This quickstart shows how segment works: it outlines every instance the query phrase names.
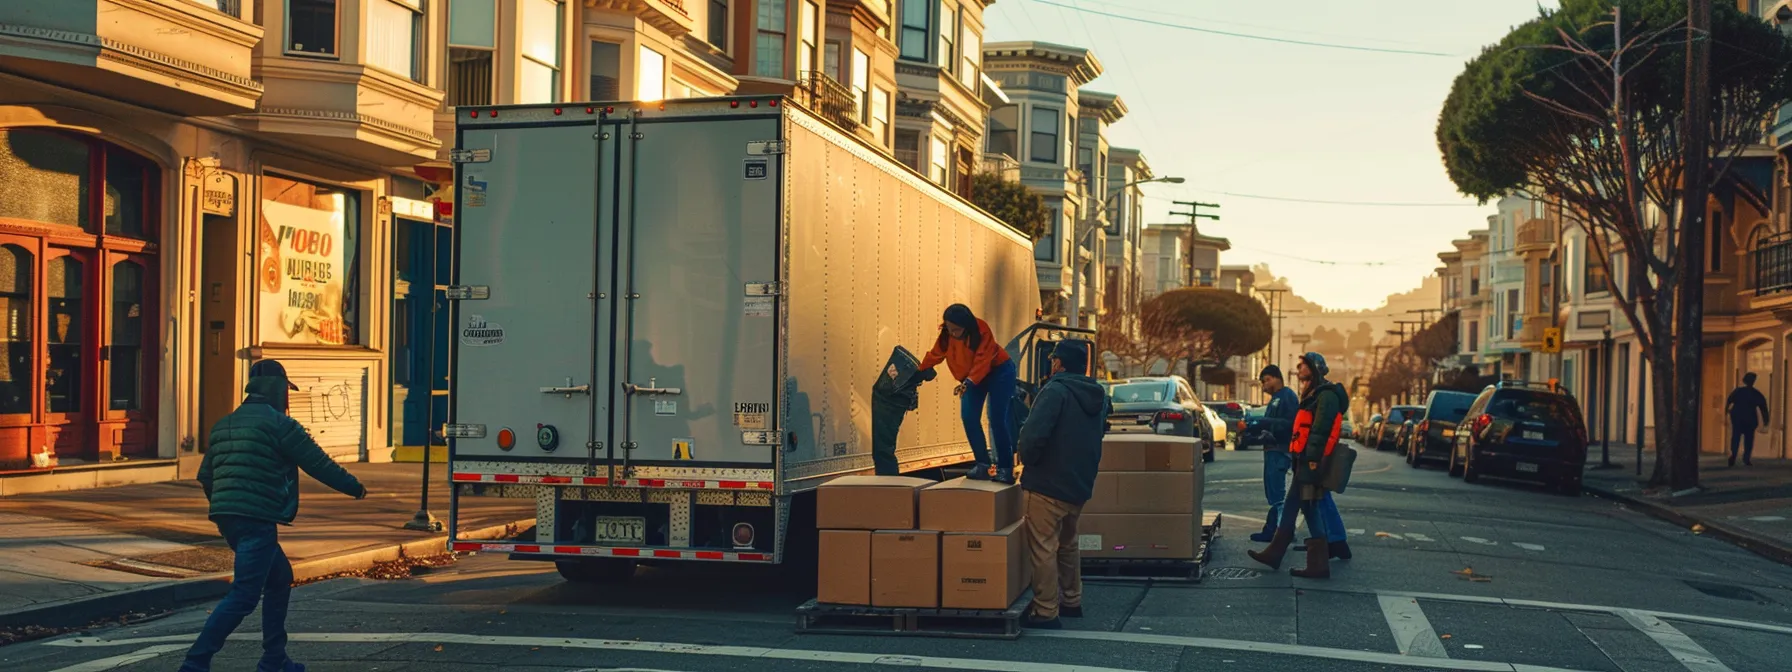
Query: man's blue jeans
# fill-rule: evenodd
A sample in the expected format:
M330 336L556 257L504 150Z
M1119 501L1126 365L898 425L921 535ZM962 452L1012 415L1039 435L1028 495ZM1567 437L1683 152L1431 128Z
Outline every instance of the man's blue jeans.
M1014 430L1010 423L1010 406L1014 399L1018 368L1011 360L991 369L981 384L968 387L961 396L961 418L977 464L983 466L994 464L1000 472L1009 472L1013 470ZM995 453L993 463L982 427L982 417L986 412L990 431L990 439L994 444Z
M1292 517L1298 513L1298 509L1288 509L1284 506L1288 496L1288 477L1293 465L1290 453L1286 451L1264 451L1264 481L1266 498L1270 506L1265 525L1267 531L1281 526L1284 516ZM1318 515L1324 518L1325 536L1320 533L1319 521L1309 517L1307 524L1310 537L1317 538L1324 536L1329 542L1339 542L1347 540L1341 516L1329 492L1317 503ZM1293 525L1286 525L1291 530Z
M235 553L233 582L228 593L214 609L180 669L181 672L206 672L210 670L212 658L222 647L229 636L260 602L262 607L263 657L256 668L262 672L282 670L287 660L286 651L287 635L285 626L293 579L292 567L278 542L277 527L273 522L234 516L216 516L214 521L229 546Z

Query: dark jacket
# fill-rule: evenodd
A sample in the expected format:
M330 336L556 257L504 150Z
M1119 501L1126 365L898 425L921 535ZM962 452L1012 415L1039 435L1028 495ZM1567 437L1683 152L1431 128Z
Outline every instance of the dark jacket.
M1263 416L1256 424L1256 430L1267 431L1271 436L1271 440L1262 448L1266 451L1285 452L1289 449L1295 420L1301 405L1300 397L1291 389L1285 386L1272 395Z
M300 469L331 488L360 499L367 492L354 476L331 459L314 441L301 424L286 415L288 383L284 376L252 377L246 387L248 396L238 409L220 419L211 429L209 445L197 476L210 503L210 516L232 515L290 525L296 516L299 504L298 473Z
M1763 421L1769 420L1768 402L1763 394L1756 388L1744 385L1732 391L1727 400L1727 404L1730 408L1730 419L1733 428L1752 431Z
M1090 499L1098 469L1107 419L1111 406L1106 390L1092 378L1080 374L1059 373L1052 376L1042 388L1016 438L1023 467L1021 486L1025 490L1075 505L1081 505Z
M1296 420L1290 449L1300 451L1294 458L1296 483L1311 485L1321 482L1337 442L1343 410L1348 403L1348 394L1342 385L1321 379L1315 383L1313 389L1300 400L1300 414Z

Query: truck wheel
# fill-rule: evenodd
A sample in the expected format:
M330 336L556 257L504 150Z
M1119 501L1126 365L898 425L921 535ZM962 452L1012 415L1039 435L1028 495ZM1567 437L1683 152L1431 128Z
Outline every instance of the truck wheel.
M632 578L636 569L636 561L624 559L585 559L583 560L560 560L555 562L556 568L562 577L569 582L595 584L613 584L626 582Z

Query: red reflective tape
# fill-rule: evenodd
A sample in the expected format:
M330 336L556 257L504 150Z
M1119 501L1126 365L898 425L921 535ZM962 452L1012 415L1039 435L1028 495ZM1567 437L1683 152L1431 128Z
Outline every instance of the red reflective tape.
M496 482L512 482L510 483L520 482L520 476L511 474L498 474L496 475L491 475L491 479Z
M743 489L747 487L746 481L720 481L717 486L722 489Z
M456 473L451 475L451 480L456 481L471 481L476 482L482 480L482 475L478 474L462 473Z
M587 477L582 479L583 484L600 486L608 484L608 477Z
M774 489L772 482L759 482L756 486L760 489L766 490L770 490Z
M707 560L720 560L725 559L726 554L719 552L698 551L693 554L695 558Z
M517 552L528 553L536 553L540 552L541 548L539 545L520 545L515 547Z
M620 556L635 557L639 557L642 549L630 548L616 548L611 550L613 555Z
M557 476L540 476L540 482L546 484L567 484L572 482L571 477Z
M552 549L554 553L563 554L579 554L580 551L578 547L572 546L556 546Z
M660 488L665 487L665 481L661 479L641 479L636 482L642 487Z
M452 546L452 550L459 551L466 551L470 552L482 550L483 545L475 542L455 542Z
M756 554L741 554L738 556L740 560L747 561L766 561L770 558L764 554Z
M682 558L682 553L678 551L666 550L653 550L653 557L658 558Z

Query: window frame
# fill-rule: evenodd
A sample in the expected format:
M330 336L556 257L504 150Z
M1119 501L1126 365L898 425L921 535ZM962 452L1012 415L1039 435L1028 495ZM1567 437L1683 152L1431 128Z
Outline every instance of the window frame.
M564 0L526 0L518 4L519 20L518 30L526 30L528 26L528 8L534 3L548 3L554 7L555 24L554 43L554 64L544 63L527 52L521 45L529 39L527 35L520 36L517 52L517 72L514 90L519 104L538 104L563 102L564 80L564 47L566 31L566 5ZM525 89L525 72L529 63L548 69L551 79L548 85L548 101L523 100Z
M730 0L705 0L707 12L704 41L725 54L731 54L731 35L733 4ZM720 17L720 28L718 34L717 17ZM716 12L719 4L721 12Z
M981 34L969 28L961 18L960 23L961 34L959 39L960 61L960 68L957 74L962 85L973 91L977 91L980 77L982 72L981 55L983 40Z
M896 22L898 54L900 59L907 61L929 63L935 47L933 43L934 20L939 4L939 0L900 0ZM920 7L919 24L911 23L910 6ZM919 54L911 53L910 44L919 45ZM919 32L919 39L911 42L911 34Z
M822 10L815 0L799 0L797 29L798 33L796 71L799 79L811 77L823 66L820 35L823 18ZM805 67L805 55L807 59L807 67Z
M789 15L790 9L788 0L759 0L759 9L755 18L754 61L752 71L755 76L785 79L789 76L788 69L789 63L786 59L790 48L789 37ZM762 42L769 38L775 38L778 44L776 48L777 62L776 72L767 72L765 67L768 63L767 50ZM775 22L770 21L764 10L773 1L781 3L782 11Z
M424 63L428 49L427 30L427 9L426 0L366 0L373 4L368 9L368 20L362 38L368 56L364 64L418 83L423 83L425 79ZM408 72L401 72L383 64L373 62L372 40L375 36L373 14L373 6L395 5L410 12L410 43L407 56L409 63Z
M264 185L269 178L341 191L353 196L353 201L345 206L344 221L343 299L346 306L342 311L346 324L348 315L353 314L354 323L343 326L346 332L343 344L308 343L269 339L260 327L263 293L259 280L251 289L253 296L253 344L263 347L327 350L366 349L369 335L366 322L368 315L366 284L367 280L366 237L375 224L369 214L373 193L359 185L316 178L297 172L267 166L256 178L263 184L254 202L258 218L271 190ZM250 258L257 270L260 266L262 257L259 251Z
M938 50L935 64L956 79L958 68L959 31L962 19L962 7L949 5L950 0L940 0L938 7L939 24L937 32Z
M880 144L890 146L893 141L891 137L891 119L893 115L892 105L894 98L889 91L880 86L873 85L871 100L872 114L871 127L872 133L877 137Z
M851 71L847 74L854 94L856 108L856 116L861 124L870 124L873 115L871 87L869 83L870 55L856 46L851 49L850 64Z
M333 12L333 23L332 40L329 52L315 52L293 49L293 11L298 0L288 0L284 6L284 19L282 53L287 56L333 60L340 60L342 56L342 0L303 0L307 2L330 2Z
M1062 165L1059 158L1062 150L1062 128L1064 121L1064 114L1062 110L1041 105L1034 105L1029 107L1027 123L1029 135L1027 156L1029 162L1056 165ZM1037 123L1042 112L1051 113L1054 127L1049 133L1051 140L1043 145L1051 149L1050 158L1040 158L1040 149L1039 136L1049 134L1037 129Z
M636 68L636 90L635 99L641 102L658 102L666 99L668 86L667 84L669 72L667 67L668 57L644 44L640 44L637 51ZM658 91L658 96L651 98L647 97L649 92L645 88L649 78L647 64L650 60L649 54L658 58L659 69L657 81L654 85Z

